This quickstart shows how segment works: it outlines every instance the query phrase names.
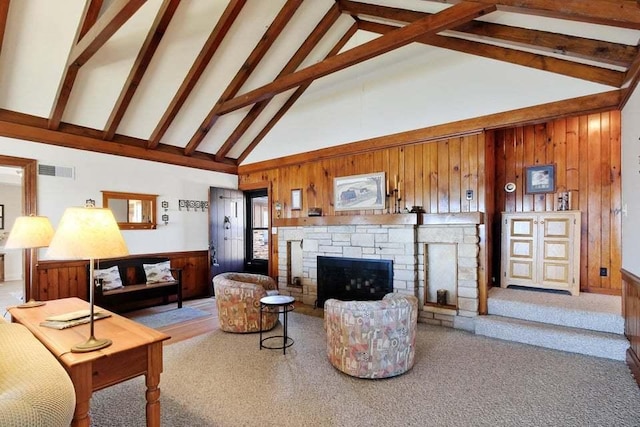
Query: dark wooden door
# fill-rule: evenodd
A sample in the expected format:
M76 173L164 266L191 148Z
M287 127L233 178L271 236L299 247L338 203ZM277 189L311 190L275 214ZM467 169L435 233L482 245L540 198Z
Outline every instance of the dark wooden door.
M209 197L209 250L210 272L210 282L215 275L225 272L232 271L243 272L244 268L245 245L244 238L245 210L244 197L242 191L211 187Z

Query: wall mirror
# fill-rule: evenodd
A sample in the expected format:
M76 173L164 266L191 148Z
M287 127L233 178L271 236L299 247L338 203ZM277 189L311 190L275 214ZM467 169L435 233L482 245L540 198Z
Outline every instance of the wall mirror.
M106 191L102 191L103 197L103 207L111 209L120 228L124 230L143 229L155 229L157 224L156 221L156 207L157 195Z

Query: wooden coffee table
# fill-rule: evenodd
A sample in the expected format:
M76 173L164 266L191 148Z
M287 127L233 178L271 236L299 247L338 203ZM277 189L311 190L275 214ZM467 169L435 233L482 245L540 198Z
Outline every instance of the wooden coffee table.
M112 345L103 349L86 353L72 353L70 350L73 345L83 342L89 337L89 324L84 324L61 330L52 329L39 325L46 317L90 308L88 303L78 298L68 298L48 301L45 305L35 308L21 309L16 307L8 308L13 320L27 327L39 341L43 343L67 371L75 387L76 399L76 406L72 426L90 426L89 416L90 400L93 392L144 374L146 378L146 426L160 426L159 381L163 367L162 350L163 341L171 337L165 334L113 313L109 317L95 321L94 326L96 338L108 338L114 341Z

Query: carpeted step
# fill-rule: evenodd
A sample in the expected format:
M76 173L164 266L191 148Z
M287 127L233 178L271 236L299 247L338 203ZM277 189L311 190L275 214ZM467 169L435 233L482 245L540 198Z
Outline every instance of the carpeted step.
M590 294L583 293L578 296L572 296L545 292L514 289L492 288L489 295L488 304L488 314L514 318L531 321L616 334L624 334L624 320L621 314L621 298L617 296Z
M476 317L475 326L475 333L479 335L559 350L610 359L624 361L629 344L624 335L566 327L492 315Z

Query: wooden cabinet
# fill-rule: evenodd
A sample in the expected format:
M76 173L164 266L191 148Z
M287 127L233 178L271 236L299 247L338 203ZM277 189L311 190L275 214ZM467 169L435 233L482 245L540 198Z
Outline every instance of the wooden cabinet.
M581 217L579 211L502 213L502 238L501 287L505 288L510 285L515 285L539 288L565 290L574 295L578 295L580 286L580 223Z

